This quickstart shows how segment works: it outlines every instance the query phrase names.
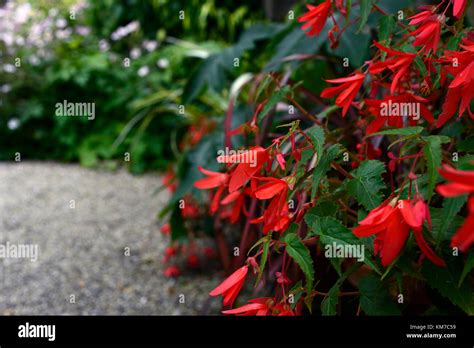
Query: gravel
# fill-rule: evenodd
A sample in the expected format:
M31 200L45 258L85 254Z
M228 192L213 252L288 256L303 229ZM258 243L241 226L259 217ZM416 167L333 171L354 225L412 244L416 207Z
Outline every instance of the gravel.
M123 170L112 172L86 169L79 166L44 162L22 162L18 163L0 163L0 245L32 244L38 246L38 261L25 258L0 258L0 314L5 315L174 315L219 314L220 298L209 298L208 293L221 279L204 273L184 275L176 279L164 277L163 252L169 240L159 232L162 221L157 221L157 212L166 204L169 194L164 191L153 194L162 181L155 175L134 176ZM130 255L125 255L129 247Z

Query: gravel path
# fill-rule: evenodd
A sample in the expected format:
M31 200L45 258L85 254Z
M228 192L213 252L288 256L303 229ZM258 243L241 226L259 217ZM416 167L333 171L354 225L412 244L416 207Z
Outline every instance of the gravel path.
M66 165L51 163L24 162L20 163L0 163L0 245L27 244L37 244L39 257L35 262L25 258L0 258L0 314L7 315L142 315L219 314L219 299L210 299L207 292L219 282L203 274L191 274L175 279L163 277L163 251L169 241L159 231L161 224L156 218L157 211L165 204L168 197L167 193L152 194L160 184L159 177L151 175L133 176L123 170L115 172L89 170L76 165ZM125 255L125 248L130 248L130 256ZM179 302L180 294L184 295L184 303ZM71 208L71 200L75 200L75 208Z

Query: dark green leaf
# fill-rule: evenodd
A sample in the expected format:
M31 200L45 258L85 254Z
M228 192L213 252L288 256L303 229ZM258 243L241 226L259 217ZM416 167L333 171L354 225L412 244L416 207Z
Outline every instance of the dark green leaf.
M313 175L312 181L312 185L311 198L313 199L316 195L317 191L320 181L326 174L329 169L330 169L332 161L338 156L341 151L341 148L339 144L333 144L324 152L322 158L319 159L318 164L314 170Z
M375 0L360 0L360 12L361 18L359 24L358 29L359 33L365 26L367 22L369 15L371 12Z
M260 113L259 113L258 117L258 121L260 121L276 106L278 102L285 98L285 97L291 90L290 86L286 85L273 93L268 100Z
M438 169L441 163L441 143L446 143L446 137L449 142L449 137L447 137L434 135L423 138L427 142L424 147L424 154L427 161L428 187L427 193L428 195L428 200L430 200L438 177Z
M311 292L314 279L314 275L313 262L309 251L306 246L302 243L301 239L294 233L285 235L284 241L286 244L286 250L288 254L299 266L305 275L306 279L306 288L308 289L308 293Z
M360 303L361 307L367 315L400 315L401 313L399 309L390 296L387 290L377 277L372 275L370 275L361 279L359 286L360 294L361 292Z
M419 134L423 131L423 127L417 126L415 127L398 128L386 130L370 134L368 137L370 137L378 135L414 135Z
M350 193L357 198L359 204L363 205L366 209L371 210L378 206L381 202L381 196L379 192L384 186L382 179L382 175L385 171L384 163L376 160L369 160L361 163L361 165L351 174L355 177L348 182L347 187Z

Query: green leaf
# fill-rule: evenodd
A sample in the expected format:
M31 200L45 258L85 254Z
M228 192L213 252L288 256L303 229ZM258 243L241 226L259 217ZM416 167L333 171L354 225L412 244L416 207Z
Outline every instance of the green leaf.
M361 18L359 23L358 32L359 32L363 29L367 22L369 15L371 12L373 5L375 1L373 0L360 0L360 12Z
M438 208L430 207L430 212L432 223L432 234L437 243L438 244L443 241L449 240L455 232L461 225L463 221L463 218L455 214L449 221L445 217L445 213L444 208ZM440 232L443 226L444 233Z
M306 287L308 290L308 296L311 292L314 280L314 273L313 262L310 253L308 249L302 242L298 235L294 233L286 235L284 239L286 246L286 250L288 254L299 266L305 275L306 279Z
M316 125L306 130L306 134L308 135L312 142L315 148L318 157L317 159L317 163L320 160L323 153L323 148L325 140L325 137L324 130L320 127Z
M389 46L391 40L390 36L394 31L396 27L396 22L393 16L381 16L379 22L378 41L384 46ZM382 52L382 57L384 60L387 53L386 52Z
M187 232L184 226L183 220L181 214L181 209L180 209L178 204L177 203L171 215L170 222L171 234L171 238L173 241L186 239L187 235Z
M278 102L285 98L285 97L291 90L290 86L286 85L273 93L268 100L260 113L259 113L258 117L258 121L260 121L276 106Z
M341 151L341 148L339 144L333 144L324 152L322 157L320 158L316 167L313 172L311 198L313 199L316 195L317 191L320 181L326 174L329 169L330 169L332 161L338 156Z
M400 315L401 313L399 309L393 301L383 284L375 275L369 275L361 280L359 284L359 289L361 294L360 299L360 303L361 307L367 315Z
M264 242L262 256L261 254L261 259L259 267L259 270L256 282L256 286L260 281L264 271L268 256L269 248L271 240L271 232L270 232L263 238L267 239Z
M442 218L439 225L437 224L434 229L434 234L436 235L437 245L442 240L450 238L448 232L453 226L454 219L466 202L467 200L467 195L463 195L458 197L450 198L445 198L443 202L443 206L441 214Z
M321 310L323 316L332 316L337 314L337 308L336 308L338 301L340 288L347 277L355 270L359 268L360 264L354 264L345 271L331 288L328 292L327 296L323 300L321 304Z
M418 69L421 74L422 77L425 77L428 73L427 69L426 68L425 64L422 58L419 55L415 57L414 62L415 65Z
M348 245L363 244L347 227L343 225L341 221L329 216L324 217L319 217L315 220L311 226L311 230L307 233L311 236L317 235L320 236L320 241L324 244L330 244L335 243L338 245Z
M361 163L361 165L351 174L355 177L348 182L347 186L349 193L355 196L360 204L369 210L373 209L381 203L381 196L379 192L384 186L382 179L382 175L385 171L385 167L382 162L375 160L369 160Z
M415 126L417 127L396 128L373 133L366 137L370 137L378 135L415 135L419 134L423 131L423 127L419 126Z
M466 277L471 271L473 268L474 270L474 253L470 253L472 254L469 254L465 263L462 274L461 273L460 279L458 285L459 289L461 287Z
M446 137L449 143L449 137L433 135L426 137L422 138L426 141L424 148L424 153L427 163L428 185L427 196L428 194L428 201L430 201L438 176L438 168L441 163L441 144L446 142Z
M447 267L439 267L429 262L423 264L422 272L429 286L435 289L443 296L470 315L474 315L474 293L467 283L463 283L458 288L460 276L460 269L452 263L448 263Z

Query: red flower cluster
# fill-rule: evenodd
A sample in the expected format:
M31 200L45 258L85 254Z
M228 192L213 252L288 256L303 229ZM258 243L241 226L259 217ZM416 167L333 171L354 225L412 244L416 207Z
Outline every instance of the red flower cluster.
M353 229L353 233L358 237L367 237L375 234L374 247L375 254L380 254L383 266L387 266L395 260L400 253L408 237L410 230L414 232L415 239L424 255L434 263L439 266L444 266L445 262L432 251L423 236L422 227L425 220L431 225L429 209L425 202L420 198L413 200L399 200L395 198L391 201L385 203L371 211L366 218L359 222L359 226Z

